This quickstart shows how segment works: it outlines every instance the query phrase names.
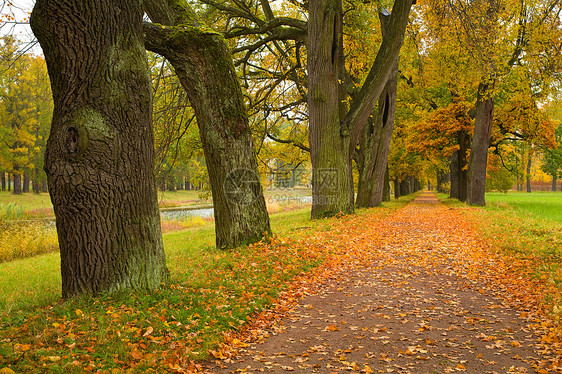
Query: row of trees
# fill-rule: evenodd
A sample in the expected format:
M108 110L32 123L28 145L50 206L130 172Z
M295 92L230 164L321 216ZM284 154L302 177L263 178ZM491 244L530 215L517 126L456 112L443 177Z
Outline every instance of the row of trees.
M268 1L203 1L199 5L177 0L89 0L78 3L65 0L37 0L30 23L45 53L54 101L53 112L44 165L55 211L61 251L64 296L125 288L152 289L167 279L155 192L154 170L163 173L172 168L188 170L204 159L215 210L217 246L225 248L260 240L270 229L259 173L276 159L297 167L311 158L314 218L354 212L355 207L375 206L389 196L389 182L393 179L396 196L421 188L419 181L431 174L442 180L450 174L452 195L474 204L483 204L489 144L502 160L511 143L523 140L547 149L555 147L553 122L538 108L552 97L559 60L546 58L559 46L558 0L547 3L529 0L501 3L491 0L437 2L429 0L412 7L412 0L397 0L390 4L333 0L291 1L273 9ZM354 190L354 167L357 171L357 199ZM146 12L151 22L142 22ZM392 4L392 13L383 9Z

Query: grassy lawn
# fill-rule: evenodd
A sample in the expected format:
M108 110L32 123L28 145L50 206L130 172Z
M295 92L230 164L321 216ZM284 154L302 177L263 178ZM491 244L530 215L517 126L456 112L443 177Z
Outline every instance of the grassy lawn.
M530 193L522 192L508 192L507 194L501 193L487 193L485 198L489 209L503 209L508 206L512 209L529 212L540 218L554 221L562 223L562 193L544 192L534 192Z
M549 286L549 290L545 296L546 303L552 306L553 310L557 311L562 303L562 193L538 192L530 193L516 192L506 194L500 193L486 193L487 206L483 207L469 207L455 199L447 199L445 194L439 196L442 202L464 214L472 223L476 231L485 238L500 255L508 258L512 265L516 270L542 280Z
M171 280L170 285L152 294L126 293L95 298L85 297L64 301L60 300L59 254L44 255L0 264L0 368L9 367L18 373L74 373L118 370L137 373L175 371L180 367L187 371L214 350L227 338L224 333L231 333L242 327L249 318L269 306L296 276L309 271L330 258L332 230L344 230L350 217L309 221L310 212L308 208L272 214L271 221L276 236L254 245L229 251L221 251L214 248L214 228L212 222L204 226L166 234L164 240ZM357 215L370 214L369 219L383 219L415 197L409 196L386 204L381 208L359 211Z

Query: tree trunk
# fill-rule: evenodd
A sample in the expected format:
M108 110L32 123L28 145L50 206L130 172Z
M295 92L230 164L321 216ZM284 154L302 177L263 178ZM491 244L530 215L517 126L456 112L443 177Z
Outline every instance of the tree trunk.
M309 4L308 37L308 77L309 139L313 172L313 193L312 218L318 218L335 215L339 212L350 213L354 212L354 201L352 167L352 159L362 131L378 100L395 65L403 40L412 0L398 0L394 2L393 10L388 23L388 38L384 38L376 58L364 83L344 118L342 118L340 89L338 81L342 68L342 46L339 42L342 30L342 7L341 0L311 0Z
M22 194L22 176L19 171L18 172L19 168L20 167L16 166L14 167L13 180L13 194L18 195Z
M1 187L3 192L6 191L6 174L3 170L1 173Z
M39 194L40 192L40 173L38 168L35 168L34 173L34 177L32 183L33 191L35 194Z
M469 134L465 131L458 131L457 134L457 140L459 145L459 149L457 154L458 160L458 174L459 178L458 183L458 199L463 202L467 201L468 189L468 163L467 159L470 146L470 138Z
M409 194L410 194L409 177L405 177L405 179L404 180L400 182L400 196L405 196Z
M554 174L552 176L552 191L555 192L556 192L557 188L557 176L558 175Z
M529 149L528 158L527 157L526 176L526 192L531 193L531 174L532 158L532 154L531 149Z
M445 172L441 170L437 170L436 175L436 188L437 192L444 193L445 191L443 185L445 182L446 177L446 173Z
M450 190L449 194L450 198L454 198L459 199L460 193L460 183L459 166L459 162L458 151L456 151L451 155L450 162Z
M25 193L29 193L30 191L30 183L29 172L27 171L26 170L23 174L23 181L22 192Z
M395 180L394 178L394 195L395 199L398 199L400 196L400 183L397 177Z
M493 84L484 83L480 83L477 99L475 121L475 126L468 171L468 186L467 203L472 205L485 206L485 190L487 161L491 130L494 111Z
M151 117L152 113L151 82L143 42L141 1L105 0L68 1L64 0L37 0L31 19L32 28L44 52L51 81L54 101L54 111L45 157L45 168L54 209L61 256L62 290L63 298L81 294L96 294L124 289L153 290L168 280L161 231L154 175L154 150Z
M362 164L363 168L359 170L359 181L356 202L356 207L372 207L380 205L383 200L384 180L384 176L387 170L388 158L388 154L393 131L396 105L396 98L398 71L398 58L378 101L378 107L374 118L370 117L363 131L359 142L360 146L358 151L364 154ZM386 28L388 24L388 15L381 15L381 22L383 33L383 38L387 37Z
M311 217L316 218L332 216L340 212L349 213L354 212L353 197L353 186L350 181L350 171L348 162L349 152L349 132L340 126L340 97L338 80L340 72L341 58L340 32L342 25L341 0L313 0L309 2L308 41L308 64L309 140L311 152L312 172L312 193L313 199Z
M10 192L11 191L12 181L13 178L12 177L13 174L8 173L7 176L8 192Z
M388 164L387 162L386 170L384 176L383 192L382 197L382 201L386 202L390 201L390 189L389 170Z
M144 6L152 21L167 26L163 27L156 24L145 24L146 48L167 58L173 66L178 77L189 98L195 112L211 186L215 217L216 245L220 248L231 248L258 241L271 232L269 219L259 175L247 112L229 48L221 35L201 28L193 12L187 2L174 0L145 0Z
M48 192L48 185L46 180L43 180L41 183L41 192L46 193Z

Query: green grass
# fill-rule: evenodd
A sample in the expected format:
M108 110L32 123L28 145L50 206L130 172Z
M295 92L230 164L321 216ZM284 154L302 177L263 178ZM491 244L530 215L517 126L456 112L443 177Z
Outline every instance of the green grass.
M269 306L292 278L319 265L329 256L328 245L309 247L305 241L316 232L330 242L332 226L345 227L345 222L352 218L310 220L310 209L274 213L271 218L272 228L277 235L264 243L228 251L217 250L214 246L214 225L209 225L164 235L164 242L171 279L171 285L149 295L131 292L95 298L84 297L60 301L59 254L51 254L0 264L0 367L9 366L16 372L36 373L51 372L71 373L76 372L132 368L132 372L144 372L150 368L160 372L170 369L169 363L180 363L187 369L193 360L205 358L209 349L215 350L225 338L224 334L236 331L253 315ZM409 196L374 209L360 210L358 214L371 214L374 219L385 217L411 200L415 196Z
M562 193L550 192L534 192L530 193L522 192L508 192L507 194L499 193L486 193L486 200L488 209L504 209L506 205L513 209L532 213L536 217L557 222L562 223Z

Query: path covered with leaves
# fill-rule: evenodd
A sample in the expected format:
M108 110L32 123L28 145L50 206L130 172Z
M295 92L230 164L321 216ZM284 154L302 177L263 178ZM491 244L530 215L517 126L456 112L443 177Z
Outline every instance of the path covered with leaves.
M333 246L334 258L310 281L303 281L284 296L277 310L268 315L261 315L246 331L227 339L230 343L212 353L216 358L207 364L211 373L280 373L289 372L312 373L451 373L456 372L479 373L560 373L560 345L552 324L540 312L542 294L540 284L514 271L508 259L498 257L458 213L438 203L433 194L425 192L413 203L385 220L369 220L369 213L345 220L344 226L335 229L332 240L309 238L309 245Z

